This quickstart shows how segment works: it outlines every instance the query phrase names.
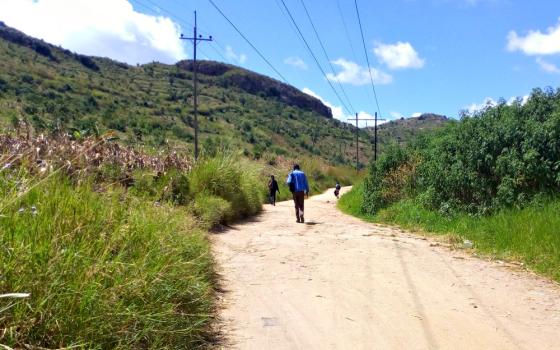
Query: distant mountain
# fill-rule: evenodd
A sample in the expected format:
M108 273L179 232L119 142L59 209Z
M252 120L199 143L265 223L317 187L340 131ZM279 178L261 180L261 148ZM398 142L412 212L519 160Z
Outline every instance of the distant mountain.
M432 129L437 128L449 122L449 117L432 113L424 113L417 117L406 118L402 118L385 123L378 126L378 130L386 130L404 128L409 128L419 130Z
M378 140L380 153L381 151L382 153L384 146L392 143L405 144L419 135L441 128L454 121L446 116L430 113L425 113L417 117L403 118L393 120L378 126ZM371 138L373 138L374 132L373 127L368 127L367 131Z

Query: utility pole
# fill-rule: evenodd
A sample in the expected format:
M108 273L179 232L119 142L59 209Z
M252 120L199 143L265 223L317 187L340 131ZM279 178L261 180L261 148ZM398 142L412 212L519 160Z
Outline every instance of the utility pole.
M204 41L212 41L212 36L205 38L200 35L197 36L197 13L198 12L194 11L194 16L195 20L194 25L194 34L192 38L185 37L182 33L179 39L190 40L193 42L193 52L194 50L193 59L193 70L194 76L193 80L194 90L194 127L195 133L194 137L195 145L194 156L195 154L195 160L197 160L199 155L198 134L198 128L197 103L198 105L197 96L197 46L199 42Z
M374 160L376 163L377 159L377 124L378 120L380 120L384 121L386 119L378 119L377 111L376 113L375 111L375 116L374 121L375 119L374 126Z
M358 118L358 113L356 113L356 117L347 119L347 120L356 122L355 133L356 133L355 138L356 136L356 171L360 170L359 169L359 127L358 122L360 121L375 120L377 119L371 118Z

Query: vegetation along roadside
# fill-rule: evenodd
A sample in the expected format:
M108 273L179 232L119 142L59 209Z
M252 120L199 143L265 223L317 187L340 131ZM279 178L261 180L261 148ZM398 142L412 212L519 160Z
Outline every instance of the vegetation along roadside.
M560 174L560 91L535 89L526 103L517 102L512 104L501 103L472 115L467 116L432 135L419 138L405 147L391 147L383 154L377 163L371 164L364 181L340 199L339 206L345 212L372 221L393 224L434 234L449 234L456 240L470 239L478 252L505 259L516 260L560 282Z

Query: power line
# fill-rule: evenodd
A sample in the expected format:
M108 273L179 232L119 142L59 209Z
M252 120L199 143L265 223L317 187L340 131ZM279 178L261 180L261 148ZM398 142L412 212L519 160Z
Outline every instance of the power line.
M224 13L214 2L213 0L208 0L213 6L226 20L237 32L255 51L279 77L287 84L289 84L287 80L269 61L253 44L237 27Z
M374 83L370 65L366 46L361 22L357 0L354 0L359 25L364 52L367 62L370 79L371 84L378 112L379 113L375 112L374 127L375 132L374 137L374 161L377 162L377 131L378 113L381 117L381 113L377 96Z
M188 27L193 27L192 23L188 20L178 16L160 5L150 0L143 0L165 13L179 22L180 22ZM212 43L219 47L217 48L213 45L209 45L219 57L220 56L224 62L229 61L224 55L221 51L226 51L215 39ZM139 0L134 0L137 4L142 6L150 11L154 11L150 7L143 3ZM208 60L210 56L201 48L202 53Z
M328 62L332 72L333 76L338 84L350 107L354 112L355 110L345 90L340 81L336 76L336 74L334 68L321 39L312 20L304 1L305 0L299 0L302 4L308 19L319 42L323 52Z
M350 37L346 21L344 18L343 12L340 4L340 0L336 0L337 5L338 9L343 25L347 39L350 45L353 56L353 57L357 62L357 56L353 45L351 39L351 35Z
M381 113L377 96L374 82L373 77L371 72L371 68L365 42L363 30L361 22L357 0L354 0L356 12L359 24L362 42L368 68L369 75L372 88L377 108L378 111L381 116Z
M352 114L352 113L340 96L328 78L327 75L323 69L315 55L307 42L295 20L286 4L284 0L281 0L282 3L299 34L301 39L304 43L308 50L310 54L313 58L317 66L322 73L331 88L344 108L345 108L348 114ZM211 1L213 0L208 0Z

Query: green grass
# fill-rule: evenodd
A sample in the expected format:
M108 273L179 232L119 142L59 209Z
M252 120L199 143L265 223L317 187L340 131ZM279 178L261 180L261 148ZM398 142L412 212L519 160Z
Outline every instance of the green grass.
M353 186L351 191L348 192L341 196L341 197L337 203L338 208L342 210L344 213L358 217L367 221L373 221L373 217L365 214L361 212L363 189L363 182L360 181Z
M0 221L0 247L2 251L0 289L2 293L14 292L31 293L26 299L0 299L0 342L12 347L27 344L51 348L79 345L89 349L171 348L203 346L208 339L208 325L213 313L212 293L213 263L204 233L184 209L163 203L159 205L127 194L121 189L113 188L104 193L95 193L89 184L73 185L69 180L55 176L30 191L13 205L4 208ZM3 193L7 193L7 186L2 186Z
M260 211L264 198L264 183L259 182L260 170L258 165L229 156L201 159L189 172L171 171L157 178L147 170L134 172L135 182L128 189L117 183L99 182L99 177L93 175L61 174L30 175L25 166L0 170L0 293L31 293L27 298L0 298L0 344L19 348L27 344L44 348L57 348L75 346L86 349L166 349L207 347L215 335L210 328L215 313L214 302L215 272L209 244L206 238L207 230L217 224L252 215Z
M225 223L259 213L265 198L265 182L259 180L259 167L249 161L230 156L223 155L214 158L204 159L196 164L189 175L189 185L194 201L195 212L202 214L205 223L210 226L220 223Z
M358 185L350 192L342 197L338 205L345 212L371 221L395 225L408 229L436 235L449 234L456 237L473 241L474 247L479 253L502 259L522 262L536 271L555 280L560 282L560 200L551 200L533 204L523 209L513 209L503 210L493 215L480 217L463 214L448 216L428 210L411 200L404 200L392 205L373 216L362 214L360 210L362 186Z

